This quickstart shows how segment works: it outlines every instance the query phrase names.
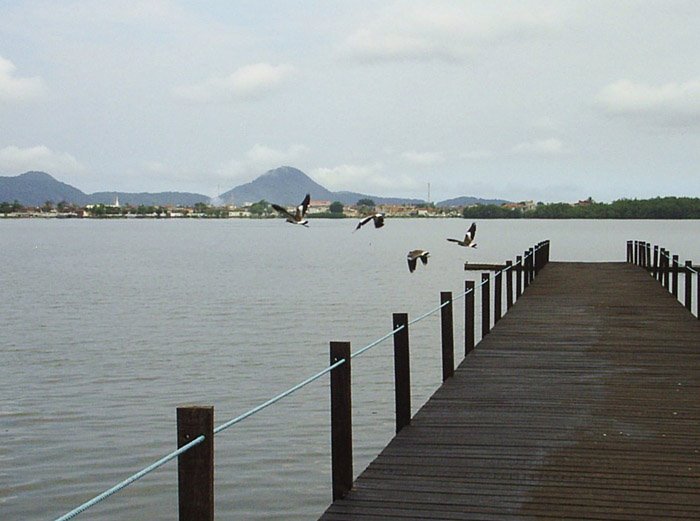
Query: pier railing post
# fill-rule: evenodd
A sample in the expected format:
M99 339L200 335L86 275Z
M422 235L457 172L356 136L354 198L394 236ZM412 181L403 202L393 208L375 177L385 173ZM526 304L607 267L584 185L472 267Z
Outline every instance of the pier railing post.
M692 265L692 261L686 259L685 263L684 282L685 295L684 302L685 307L688 311L692 311L692 270L691 272Z
M523 256L523 290L527 289L529 285L529 267L530 257L526 249Z
M645 267L650 269L652 261L651 256L651 243L646 242L645 245L646 249L645 250Z
M331 451L332 473L332 491L333 501L343 498L352 488L353 476L351 393L351 342L330 342L330 363L332 365L342 360L346 362L336 367L331 372L331 383L330 387L331 399Z
M213 425L214 409L210 406L188 406L177 408L177 446L181 447L197 438L201 435L205 435L205 440L184 453L178 456L178 487L179 521L214 521L214 460Z
M515 269L516 279L516 300L519 299L522 294L522 281L523 267L524 269L523 262L523 257L519 255L516 258L516 265Z
M505 262L506 268L506 309L508 310L512 307L513 303L513 262L509 260Z
M395 330L403 325L403 328L393 334L394 342L394 361L396 416L396 433L400 432L405 426L410 424L411 412L410 375L409 350L409 336L408 315L404 313L393 313L393 329Z
M626 241L626 262L628 263L632 263L632 244L633 244L631 240Z
M465 281L465 303L464 350L464 354L465 358L474 348L475 344L475 297L474 295L475 285L474 281L467 280L469 281Z
M673 267L672 274L672 293L674 297L678 298L679 290L679 255L673 255L672 258Z
M482 317L482 338L484 338L490 331L490 273L482 273L482 283L481 287L482 301L482 307L481 311Z
M440 292L441 314L442 359L442 380L443 382L454 375L454 338L453 317L452 292Z
M670 274L668 269L669 265L668 253L665 248L661 248L661 261L662 271L661 275L662 279L662 284L665 289L669 290L670 278Z
M495 272L494 277L494 325L501 319L502 311L502 270L500 270Z
M659 247L658 245L654 245L653 254L653 277L658 280L659 280Z

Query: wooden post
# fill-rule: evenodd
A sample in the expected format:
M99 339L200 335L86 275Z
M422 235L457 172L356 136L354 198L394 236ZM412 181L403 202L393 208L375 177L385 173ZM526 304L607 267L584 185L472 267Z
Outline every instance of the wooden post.
M178 448L189 443L201 435L205 436L205 440L178 457L178 477L179 521L213 521L214 517L214 442L213 425L214 409L210 406L188 406L177 408L177 442Z
M404 326L401 330L394 333L394 360L396 416L396 433L400 432L405 426L410 424L411 414L410 378L409 345L408 315L403 313L393 313L393 329Z
M661 248L661 255L662 277L662 283L663 287L669 290L670 274L668 270L669 264L668 253L665 248Z
M331 394L331 441L332 463L332 491L333 501L343 498L352 488L353 478L352 432L351 379L351 342L330 342L330 364L332 365L342 360L346 360L343 364L334 368L331 372L330 390Z
M529 251L530 254L528 258L529 259L529 263L528 268L529 266L528 275L529 283L533 283L535 273L534 272L534 264L535 260L534 257L534 252L535 252L534 248L530 248Z
M509 260L505 262L506 266L506 309L508 310L512 307L513 303L513 262Z
M465 281L465 322L464 331L465 335L464 342L464 354L465 358L474 348L475 344L475 296L474 298L475 285L474 281Z
M659 280L660 275L659 268L659 247L658 245L654 245L653 262L653 275L655 279Z
M529 285L529 262L530 258L526 249L523 256L523 292Z
M692 270L691 272L692 265L692 261L686 259L685 264L684 281L685 289L685 293L684 304L687 310L692 312Z
M516 300L519 299L522 294L522 284L523 262L523 257L518 255L516 258L516 265L515 269L516 277Z
M638 241L635 240L633 244L633 264L637 265L638 263Z
M454 375L454 338L453 317L452 292L440 292L440 303L445 305L441 309L441 326L442 348L442 380L443 382Z
M646 248L645 253L645 267L650 268L652 263L651 250L651 243L646 242L648 243L645 243Z
M673 267L672 278L672 293L674 297L678 298L679 292L679 255L673 255L672 258Z
M494 273L494 325L501 319L502 311L502 271L500 270Z
M632 263L632 242L633 241L629 240L626 243L626 262L628 263Z
M482 340L490 331L490 273L482 273L482 283L481 287L482 297Z

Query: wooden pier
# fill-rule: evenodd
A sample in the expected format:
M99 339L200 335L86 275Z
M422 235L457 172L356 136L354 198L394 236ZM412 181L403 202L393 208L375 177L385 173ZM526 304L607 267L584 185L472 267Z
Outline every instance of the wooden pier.
M628 263L548 263L522 296L363 473L355 480L350 491L327 509L321 520L489 520L534 519L619 520L700 519L700 322L644 268Z

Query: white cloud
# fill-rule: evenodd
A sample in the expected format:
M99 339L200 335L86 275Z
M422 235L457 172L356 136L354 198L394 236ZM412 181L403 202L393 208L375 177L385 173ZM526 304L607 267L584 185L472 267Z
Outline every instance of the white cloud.
M71 155L67 153L55 152L43 145L31 147L23 148L12 145L4 148L0 149L0 170L8 172L20 173L32 170L45 171L49 173L67 174L83 172L86 168Z
M527 142L523 142L518 144L510 150L514 153L520 154L543 155L558 155L566 152L562 141L556 138L549 138L547 139L538 140Z
M530 37L548 32L558 24L558 16L553 11L531 6L504 7L500 4L484 3L458 4L432 1L417 3L407 8L405 3L398 3L384 10L372 21L349 36L345 42L344 50L354 57L366 61L414 60L435 60L462 61L479 46L510 40Z
M408 151L401 154L401 157L406 161L412 164L422 166L429 166L438 164L444 162L444 158L442 154L438 152L422 152Z
M39 77L32 77L22 78L15 75L16 66L10 61L0 56L0 102L30 101L31 100L41 98L46 95L46 87L43 80Z
M266 63L258 63L242 67L226 77L213 77L197 84L178 86L173 89L173 95L177 98L191 102L200 103L223 102L237 100L257 99L275 90L297 70L292 66L287 64L273 65Z
M674 126L686 126L690 124L700 124L700 78L681 83L668 83L658 86L644 84L622 79L603 88L596 98L597 105L609 114L614 115L647 119L651 122Z
M330 190L354 191L362 193L377 195L400 192L406 193L414 191L423 185L415 180L412 176L403 173L387 172L383 163L379 162L373 164L359 165L344 164L333 167L323 167L312 170L311 177Z

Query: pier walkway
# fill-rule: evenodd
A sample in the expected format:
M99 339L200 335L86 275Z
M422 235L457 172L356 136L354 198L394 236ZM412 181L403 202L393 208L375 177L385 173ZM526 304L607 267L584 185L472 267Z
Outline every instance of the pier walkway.
M635 520L700 519L700 322L641 267L625 263L548 263L525 293L448 379L353 484L351 491L328 508L321 521L467 519L500 520L518 519Z

